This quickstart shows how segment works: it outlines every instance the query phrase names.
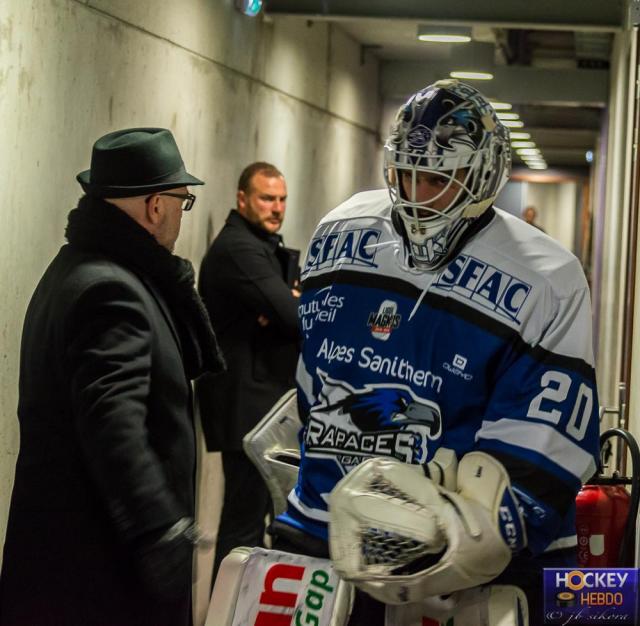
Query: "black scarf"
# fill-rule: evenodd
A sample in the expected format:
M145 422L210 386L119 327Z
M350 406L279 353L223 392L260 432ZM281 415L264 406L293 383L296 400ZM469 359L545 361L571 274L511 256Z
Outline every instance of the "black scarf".
M65 236L70 243L83 249L104 254L151 283L160 293L168 305L179 334L186 373L191 380L206 372L218 372L224 369L224 362L206 309L194 286L195 278L193 267L189 261L173 254L159 244L151 234L117 207L100 199L85 196L80 199L78 207L69 213Z

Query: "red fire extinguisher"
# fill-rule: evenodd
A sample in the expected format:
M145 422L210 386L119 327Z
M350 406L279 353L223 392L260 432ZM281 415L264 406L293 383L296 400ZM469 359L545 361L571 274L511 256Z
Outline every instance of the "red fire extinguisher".
M628 431L618 428L612 428L601 434L600 443L602 459L598 472L578 493L576 501L576 526L578 545L578 563L580 567L634 567L634 555L633 550L635 529L640 493L640 449L635 439ZM607 442L614 437L622 438L626 443L632 459L632 478L621 476L618 470L608 477L604 475L604 458L612 452ZM626 490L625 485L631 485L631 494ZM626 454L623 448L621 454Z

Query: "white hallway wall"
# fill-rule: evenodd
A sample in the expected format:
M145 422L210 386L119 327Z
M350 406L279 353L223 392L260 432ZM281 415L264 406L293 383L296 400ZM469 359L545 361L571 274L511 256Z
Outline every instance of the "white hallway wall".
M576 200L576 182L565 182L552 184L526 183L524 206L534 205L538 213L537 222L547 233L554 238L566 248L574 253L574 235Z
M356 190L380 185L378 63L366 54L362 64L359 46L338 28L289 18L267 21L246 18L235 11L231 0L0 0L0 250L0 507L0 544L3 540L19 440L16 415L19 341L25 307L39 277L62 243L66 216L81 194L74 175L89 165L91 144L99 135L121 127L160 126L173 129L188 169L208 183L199 189L195 210L185 218L176 251L199 265L211 235L218 232L234 199L235 184L241 167L256 159L272 161L284 171L289 185L288 216L282 232L288 245L303 249L320 216ZM199 503L207 524L215 529L215 501L221 491L217 460L208 455L202 468L206 488Z

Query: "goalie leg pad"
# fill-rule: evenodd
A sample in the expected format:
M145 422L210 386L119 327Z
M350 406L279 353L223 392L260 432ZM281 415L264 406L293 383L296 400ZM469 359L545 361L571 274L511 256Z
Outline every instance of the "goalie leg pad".
M286 552L256 548L236 548L222 562L216 579L204 626L251 626L263 624L289 624L297 626L345 626L352 607L354 591L352 586L338 578L330 561Z
M511 585L488 585L454 593L446 598L438 597L427 598L420 603L399 605L387 605L385 615L385 626L423 626L427 623L432 624L436 621L442 624L457 626L529 626L529 615L527 598L523 590Z

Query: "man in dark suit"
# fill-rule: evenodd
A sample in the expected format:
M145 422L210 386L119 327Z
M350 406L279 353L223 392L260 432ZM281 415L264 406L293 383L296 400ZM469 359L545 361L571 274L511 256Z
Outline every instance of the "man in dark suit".
M204 434L208 451L221 451L225 480L225 492L215 556L213 582L221 560L233 547L262 545L265 517L271 506L267 488L257 470L242 450L242 439L286 391L293 387L299 336L297 310L299 292L295 288L297 277L294 270L297 266L277 233L284 219L287 192L283 174L271 164L258 161L245 168L238 181L237 209L231 211L223 228L204 257L199 278L199 290L208 309L227 362L227 372L211 381L204 377L196 385Z
M190 626L192 552L199 535L194 524L195 444L190 380L205 371L221 370L222 362L206 311L194 288L194 273L190 262L172 254L183 212L191 208L195 199L186 186L204 183L187 173L171 132L165 129L139 128L109 133L94 144L90 170L77 175L86 194L69 214L65 244L46 270L33 295L26 314L21 347L19 405L21 439L0 580L0 625L5 626Z

